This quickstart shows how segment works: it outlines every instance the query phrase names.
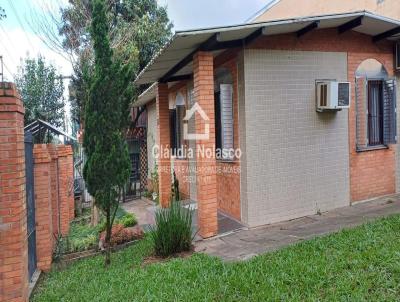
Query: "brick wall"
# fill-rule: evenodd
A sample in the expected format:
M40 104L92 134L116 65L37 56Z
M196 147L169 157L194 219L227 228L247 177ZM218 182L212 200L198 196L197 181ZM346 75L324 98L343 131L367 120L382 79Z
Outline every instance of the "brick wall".
M58 186L59 194L60 220L61 234L64 236L68 234L69 230L69 222L73 219L74 215L74 205L73 182L73 152L71 146L57 145L58 163L58 178L59 182Z
M177 178L179 182L179 190L181 195L181 199L190 199L190 183L188 178L189 176L189 162L187 158L178 158L174 157L176 158L171 158L171 166L174 170ZM176 97L179 92L184 98L186 111L191 108L188 108L187 83L186 81L182 81L169 88L169 92L168 97L170 105L175 104ZM188 142L183 140L183 144L187 146Z
M59 232L59 205L58 176L58 156L57 149L56 145L47 145L47 149L51 158L50 169L50 178L51 198L52 220L52 225L53 237L58 236ZM52 242L55 244L55 241Z
M350 151L350 172L351 194L351 200L354 202L395 193L396 191L396 165L395 160L396 146L391 146L387 149L364 152L356 152L356 122L355 99L355 89L352 89L352 101L349 113L349 140L351 148ZM380 52L372 52L360 44L360 52L348 52L348 79L354 83L355 73L358 67L364 60L373 58L381 62L386 68L390 76L393 76L393 54L390 49Z
M169 117L168 98L168 84L159 83L157 89L156 105L157 113L157 145L162 149L169 149L170 141ZM162 207L166 207L170 204L171 184L171 172L170 157L168 153L166 156L163 156L158 159L159 195L160 204Z
M0 301L28 301L28 260L25 174L24 123L24 108L14 85L9 83L0 83L0 236ZM73 181L73 168L72 151L71 146L34 145L34 178L37 268L46 271L50 269L54 244L53 234L58 232L58 224L53 221L58 219L54 206L58 201L56 197L60 197L64 235L68 232L69 223L74 215L74 203L72 187ZM57 179L57 165L53 164L58 161L59 176Z
M22 103L14 85L9 83L0 83L0 301L26 301L28 293L28 281L27 227L25 191L25 171L24 148L24 109Z
M52 187L51 185L51 171L50 173L51 158L47 146L48 145L34 145L34 181L35 203L36 233L36 244L37 268L43 271L49 271L51 267L53 246L53 222L52 220L53 216L51 194Z
M225 162L217 161L217 190L218 208L224 212L241 221L240 185L240 159L237 159L232 162ZM235 149L240 147L239 140L239 127L238 118L239 113L238 106L238 70L236 57L230 55L232 52L224 53L219 57L215 58L215 69L222 67L229 69L232 75L233 83L233 109L234 131L234 147ZM228 58L228 61L224 61L223 58Z
M196 160L197 172L197 191L198 213L198 223L200 227L200 235L204 238L210 237L216 235L218 230L217 211L218 207L217 198L217 191L216 164L215 158L213 159L205 158L201 156L197 156ZM198 52L193 59L194 81L194 95L195 99L208 116L209 120L209 140L196 140L196 150L202 147L205 149L215 149L215 122L214 99L214 76L213 57L212 53ZM205 125L205 121L196 113L195 123L196 125L196 133L204 133Z

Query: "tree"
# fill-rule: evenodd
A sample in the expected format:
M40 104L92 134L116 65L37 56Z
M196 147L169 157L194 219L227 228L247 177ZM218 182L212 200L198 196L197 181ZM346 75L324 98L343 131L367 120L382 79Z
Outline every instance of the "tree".
M93 16L90 33L93 41L94 57L94 70L90 82L89 96L85 111L85 122L84 145L87 156L87 161L84 168L84 177L87 184L89 193L94 197L96 205L103 213L106 219L106 235L105 239L106 251L105 264L109 266L111 259L111 250L110 243L112 227L119 204L123 187L130 172L130 164L128 150L124 135L128 123L129 111L129 105L133 95L133 86L131 82L134 78L136 66L131 62L124 63L120 57L116 56L110 46L109 35L109 27L106 15L106 4L104 0L93 0L92 16Z
M4 19L6 16L5 11L0 5L0 20Z
M114 52L123 62L127 63L131 61L138 62L138 64L134 64L136 68L135 73L137 74L140 69L144 68L158 49L170 38L172 26L168 18L167 12L165 7L159 7L156 0L126 0L122 1L106 0L106 18L109 30L110 45ZM90 28L92 17L91 9L93 2L85 0L70 0L70 5L61 10L61 20L59 28L59 32L64 38L62 42L62 46L68 53L72 53L76 59L74 66L75 75L70 87L73 92L74 96L71 100L71 116L76 120L82 121L85 102L85 90L87 85L84 75L92 70L93 60L93 42L90 33Z
M167 42L171 35L172 24L169 20L165 7L159 7L156 0L126 0L120 1L110 0L106 0L106 16L110 32L110 43L112 48L119 54L128 58L132 56L131 50L136 48L142 50L137 54L139 57L139 64L138 68L141 69L146 65L157 50ZM70 5L61 10L61 25L59 29L60 34L64 37L63 44L64 48L72 52L79 57L83 53L87 54L87 50L92 47L91 38L89 31L92 17L91 10L92 2L85 0L70 0Z
M64 92L64 87L61 74L58 74L56 68L52 65L46 63L44 58L40 56L36 59L26 58L23 63L18 69L18 73L15 77L15 81L25 107L25 125L28 125L37 119L41 119L59 128L64 129L64 108L65 102L63 94ZM51 139L50 137L39 136L38 142L42 143Z

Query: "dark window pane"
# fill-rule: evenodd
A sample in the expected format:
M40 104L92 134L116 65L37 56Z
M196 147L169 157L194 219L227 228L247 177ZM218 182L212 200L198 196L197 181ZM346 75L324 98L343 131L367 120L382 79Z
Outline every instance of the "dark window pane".
M169 116L170 122L170 145L172 152L173 156L175 153L177 145L176 140L176 110L174 109L172 109L168 112L170 112L170 118Z
M383 144L383 90L382 81L369 81L368 84L368 133L369 145L373 146Z

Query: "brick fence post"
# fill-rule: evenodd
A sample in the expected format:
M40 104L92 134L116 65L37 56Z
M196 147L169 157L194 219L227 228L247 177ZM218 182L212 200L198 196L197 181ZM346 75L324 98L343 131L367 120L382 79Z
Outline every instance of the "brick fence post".
M157 123L158 139L157 143L159 148L158 171L159 177L159 201L161 206L165 208L169 206L170 202L171 190L171 172L170 153L164 154L163 150L168 150L170 147L170 128L169 115L168 92L168 85L164 83L158 83L157 90L156 100L157 118Z
M215 155L211 158L205 158L200 152L196 152L196 162L198 215L198 223L200 230L200 235L204 238L212 237L217 234L218 229L217 210L218 212L217 193L216 162ZM200 140L196 140L196 150L205 149L215 150L215 119L214 96L214 80L213 57L212 53L204 52L198 52L193 59L194 83L194 93L196 101L209 118L209 135L208 139ZM207 121L203 120L200 116L195 118L196 129L196 133L200 134L204 133Z
M36 230L36 242L37 264L38 269L45 271L49 271L51 267L53 246L52 214L51 191L50 168L51 158L47 149L47 146L43 144L34 144L34 174L35 208Z
M57 173L58 167L58 159L57 146L52 144L48 144L47 147L49 154L51 158L50 169L50 181L51 197L52 219L52 228L54 237L59 235L60 222L59 217L59 194L58 171Z
M71 146L63 145L57 145L58 163L59 189L60 215L61 233L64 236L68 234L70 221L74 218L74 203L73 180L73 152Z
M0 83L0 301L26 301L28 298L28 263L27 230L26 202L25 197L25 165L24 142L24 108L19 96L14 85L10 83Z

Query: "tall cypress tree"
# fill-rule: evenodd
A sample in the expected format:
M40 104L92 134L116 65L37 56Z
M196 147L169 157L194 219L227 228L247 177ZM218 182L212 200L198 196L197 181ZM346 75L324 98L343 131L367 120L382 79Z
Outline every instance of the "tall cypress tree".
M110 245L111 231L117 209L120 201L122 189L129 176L130 170L130 163L128 150L124 135L129 119L129 104L133 96L133 87L134 67L132 62L125 64L117 57L113 55L109 40L109 30L106 15L106 6L104 0L93 0L92 13L91 34L95 56L95 67L90 83L88 104L85 109L85 120L84 143L87 159L84 169L84 177L87 184L89 193L94 197L96 206L104 213L106 220L106 232L105 243L107 248L105 264L109 266L111 259L111 252Z

